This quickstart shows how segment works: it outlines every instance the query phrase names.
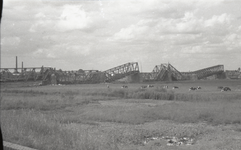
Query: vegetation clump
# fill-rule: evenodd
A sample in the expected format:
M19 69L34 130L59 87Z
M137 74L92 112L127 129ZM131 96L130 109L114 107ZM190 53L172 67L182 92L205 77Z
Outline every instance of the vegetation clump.
M148 89L132 88L123 89L119 88L88 87L69 86L55 87L47 87L25 88L11 88L1 91L1 124L5 140L15 143L40 149L96 149L119 150L118 145L129 144L139 145L143 144L143 140L153 137L172 136L196 138L207 131L203 128L191 129L181 131L172 129L162 128L164 122L155 125L155 122L162 121L172 122L182 124L200 124L204 122L208 125L241 125L241 102L240 100L241 94L237 92L230 93L212 92L178 92L157 87ZM147 126L153 124L159 128L152 130ZM240 132L240 126L236 129Z

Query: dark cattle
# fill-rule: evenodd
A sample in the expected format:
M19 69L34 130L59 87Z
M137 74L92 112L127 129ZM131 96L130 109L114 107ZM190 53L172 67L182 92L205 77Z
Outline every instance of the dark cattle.
M120 88L128 88L128 86L127 85L124 85Z
M168 86L166 85L164 85L163 88L168 89Z
M198 85L197 89L201 89L200 85L199 87Z
M174 86L173 89L178 89L180 87Z
M188 89L190 90L188 91L193 91L198 89L194 87L192 87Z
M218 89L221 90L223 89L223 86L219 86Z
M154 85L149 85L146 87L150 88L154 87Z
M147 88L147 86L141 86L141 89L143 89Z
M225 87L220 91L224 92L222 91L231 91L231 88L227 87Z

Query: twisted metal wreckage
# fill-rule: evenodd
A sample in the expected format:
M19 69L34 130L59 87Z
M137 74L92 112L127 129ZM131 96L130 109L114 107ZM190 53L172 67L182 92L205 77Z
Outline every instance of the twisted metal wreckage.
M178 81L183 80L202 79L214 75L221 76L224 72L224 65L218 65L191 72L180 72L174 67L169 63L158 65L157 64L151 72L140 72L138 62L131 62L109 69L105 71L91 70L82 70L82 69L75 71L67 71L57 70L51 67L32 67L24 68L22 62L22 68L17 68L17 56L16 58L16 68L0 68L0 81L3 82L26 81L42 81L42 84L70 84L93 83L97 83L112 82L120 80L124 78L129 78L128 82L134 82L157 81L170 81L174 80Z

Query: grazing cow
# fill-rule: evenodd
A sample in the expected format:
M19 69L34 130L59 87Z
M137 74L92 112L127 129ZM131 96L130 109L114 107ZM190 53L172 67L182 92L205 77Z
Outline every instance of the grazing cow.
M146 87L150 88L154 87L154 85L149 85Z
M218 86L218 89L221 90L225 87L222 86Z
M128 88L128 86L127 85L124 85L120 88Z
M141 89L143 89L147 88L147 86L141 86Z
M224 87L221 91L221 92L226 91L231 91L231 88L227 87Z
M190 90L188 91L193 91L198 89L194 87L192 87L188 89Z
M171 89L178 89L180 87L175 86Z
M163 88L168 89L168 86L166 85L164 85Z
M200 85L199 87L198 85L197 89L201 89Z

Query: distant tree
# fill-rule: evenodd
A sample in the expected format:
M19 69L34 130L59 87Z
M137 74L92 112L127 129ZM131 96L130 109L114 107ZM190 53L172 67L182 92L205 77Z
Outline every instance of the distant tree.
M79 69L78 72L80 73L84 73L84 70L83 69Z

